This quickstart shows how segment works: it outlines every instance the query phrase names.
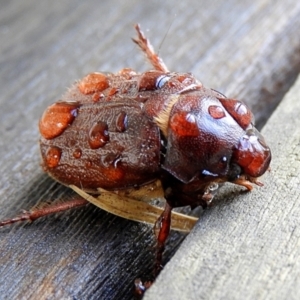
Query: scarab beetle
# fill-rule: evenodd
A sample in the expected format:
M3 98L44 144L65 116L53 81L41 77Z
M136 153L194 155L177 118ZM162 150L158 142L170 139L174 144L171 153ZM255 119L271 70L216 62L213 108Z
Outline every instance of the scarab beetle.
M104 209L131 219L155 223L153 216L158 219L155 227L158 241L156 270L159 270L164 244L169 232L172 208L189 205L193 208L199 206L206 207L211 201L220 183L231 182L252 189L252 183L261 185L257 178L264 174L269 167L271 156L270 150L261 134L255 128L252 113L242 101L228 98L215 90L204 87L191 73L170 73L136 24L138 36L134 41L143 50L155 69L140 74L130 69L124 69L115 74L105 73L91 73L73 85L60 100L47 108L40 119L39 126L41 135L40 146L44 170L57 181L72 188L89 201L99 206L106 201L110 201ZM31 219L73 206L86 204L86 199L75 203L63 204L52 210L43 209L26 213L17 218L3 221L0 225L6 225L20 220ZM164 211L155 210L150 218L146 213L153 206L137 200L146 200L159 194L167 200ZM174 214L174 218L180 221L194 223L194 219ZM184 225L179 224L177 228L184 230ZM119 209L119 205L125 205L125 209ZM120 211L126 211L124 216Z

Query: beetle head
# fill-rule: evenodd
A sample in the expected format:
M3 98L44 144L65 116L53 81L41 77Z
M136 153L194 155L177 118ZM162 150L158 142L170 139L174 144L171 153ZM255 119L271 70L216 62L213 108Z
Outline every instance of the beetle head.
M252 114L245 104L238 100L219 98L220 101L224 107L241 128L245 130L244 134L241 136L233 149L232 161L232 165L238 165L241 169L242 175L249 179L259 177L265 173L269 166L271 159L271 154L270 149L267 145L264 138L258 130L254 126L254 119Z

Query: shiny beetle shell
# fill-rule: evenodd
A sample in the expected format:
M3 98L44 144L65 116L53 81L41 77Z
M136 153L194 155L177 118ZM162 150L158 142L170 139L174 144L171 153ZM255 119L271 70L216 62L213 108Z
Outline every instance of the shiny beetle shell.
M99 187L110 189L124 188L142 184L153 180L159 171L160 151L160 134L158 128L142 113L142 109L138 103L127 104L123 102L112 101L88 104L76 103L76 116L71 124L67 125L63 132L54 138L41 138L41 152L44 159L44 168L56 179L66 185L73 184L88 190L94 190ZM48 161L54 149L60 149L59 157L56 165ZM41 125L50 111L46 111L40 123ZM60 107L68 106L69 102L60 102Z
M173 192L164 195L174 206L192 204L195 197L195 204L211 183L230 181L243 185L250 189L251 182L257 183L256 178L260 176L267 170L271 157L270 151L263 138L253 125L253 116L245 104L240 101L226 98L221 94L205 87L190 74L153 71L138 74L130 69L125 69L116 74L93 73L88 75L72 87L60 100L46 109L39 123L41 135L40 143L44 169L54 178L65 185L73 184L85 190L94 191L101 187L110 190L117 190L141 186L160 178L165 189L176 191L176 197ZM188 200L182 200L188 196Z

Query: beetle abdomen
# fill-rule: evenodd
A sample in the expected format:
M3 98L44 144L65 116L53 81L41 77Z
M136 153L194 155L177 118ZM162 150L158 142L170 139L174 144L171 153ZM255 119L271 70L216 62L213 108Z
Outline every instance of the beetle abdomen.
M143 113L141 107L136 101L125 100L121 102L106 102L83 104L68 102L57 102L46 110L40 122L42 136L40 142L41 150L45 171L57 180L64 184L74 184L84 189L93 190L99 187L107 189L119 189L146 183L154 179L159 169L160 151L160 135L158 127ZM47 123L47 115L54 111L58 117L55 124L51 124L52 127L66 127L56 131L57 135L44 128Z
M39 124L41 135L40 145L44 169L51 176L65 185L73 184L86 190L94 190L100 187L107 189L120 189L145 184L157 178L160 167L160 151L161 143L160 130L153 118L165 107L175 93L183 89L187 84L194 83L195 79L190 74L165 73L158 71L150 71L139 74L130 69L124 69L116 74L91 73L70 88L60 101L48 107L41 119Z

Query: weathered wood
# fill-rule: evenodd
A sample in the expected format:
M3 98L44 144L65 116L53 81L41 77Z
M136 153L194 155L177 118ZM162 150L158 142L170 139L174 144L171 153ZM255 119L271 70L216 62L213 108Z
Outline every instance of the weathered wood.
M268 122L263 131L273 152L272 170L264 177L265 187L260 190L256 189L252 193L236 196L234 190L226 199L226 203L220 204L205 212L197 224L160 275L155 283L147 293L144 299L279 299L300 299L300 227L299 223L300 209L300 161L299 157L300 145L300 76L295 85L285 97Z
M295 0L277 1L236 1L181 1L175 5L173 1L69 1L51 1L51 7L37 0L19 1L14 0L1 2L0 19L0 91L0 160L1 170L0 193L0 218L13 216L22 209L28 209L38 202L74 197L73 193L47 177L39 167L38 133L37 122L45 107L56 100L73 81L92 71L117 71L126 66L142 71L149 67L137 48L129 39L134 35L133 24L138 21L157 49L167 33L159 52L171 71L193 72L205 85L213 87L227 95L245 100L253 109L260 125L266 119L293 81L300 68L300 41L298 35L300 31L300 2ZM21 225L0 229L0 298L13 299L104 299L131 298L132 283L135 277L151 273L154 243L150 227L114 217L90 205L88 207L39 220L32 224ZM231 205L236 203L224 190L220 198L228 199L225 204L207 212L197 227L210 226L214 230L231 221ZM180 234L172 233L165 260L171 257L184 237ZM220 209L222 213L213 225L203 225L212 213ZM251 213L254 219L260 217L260 208L256 202ZM231 268L230 261L219 268L221 273ZM232 244L232 238L224 234L223 243ZM271 220L275 223L278 215L270 215ZM218 242L207 238L207 245ZM263 195L263 189L257 189L256 193ZM278 138L282 132L277 130Z

